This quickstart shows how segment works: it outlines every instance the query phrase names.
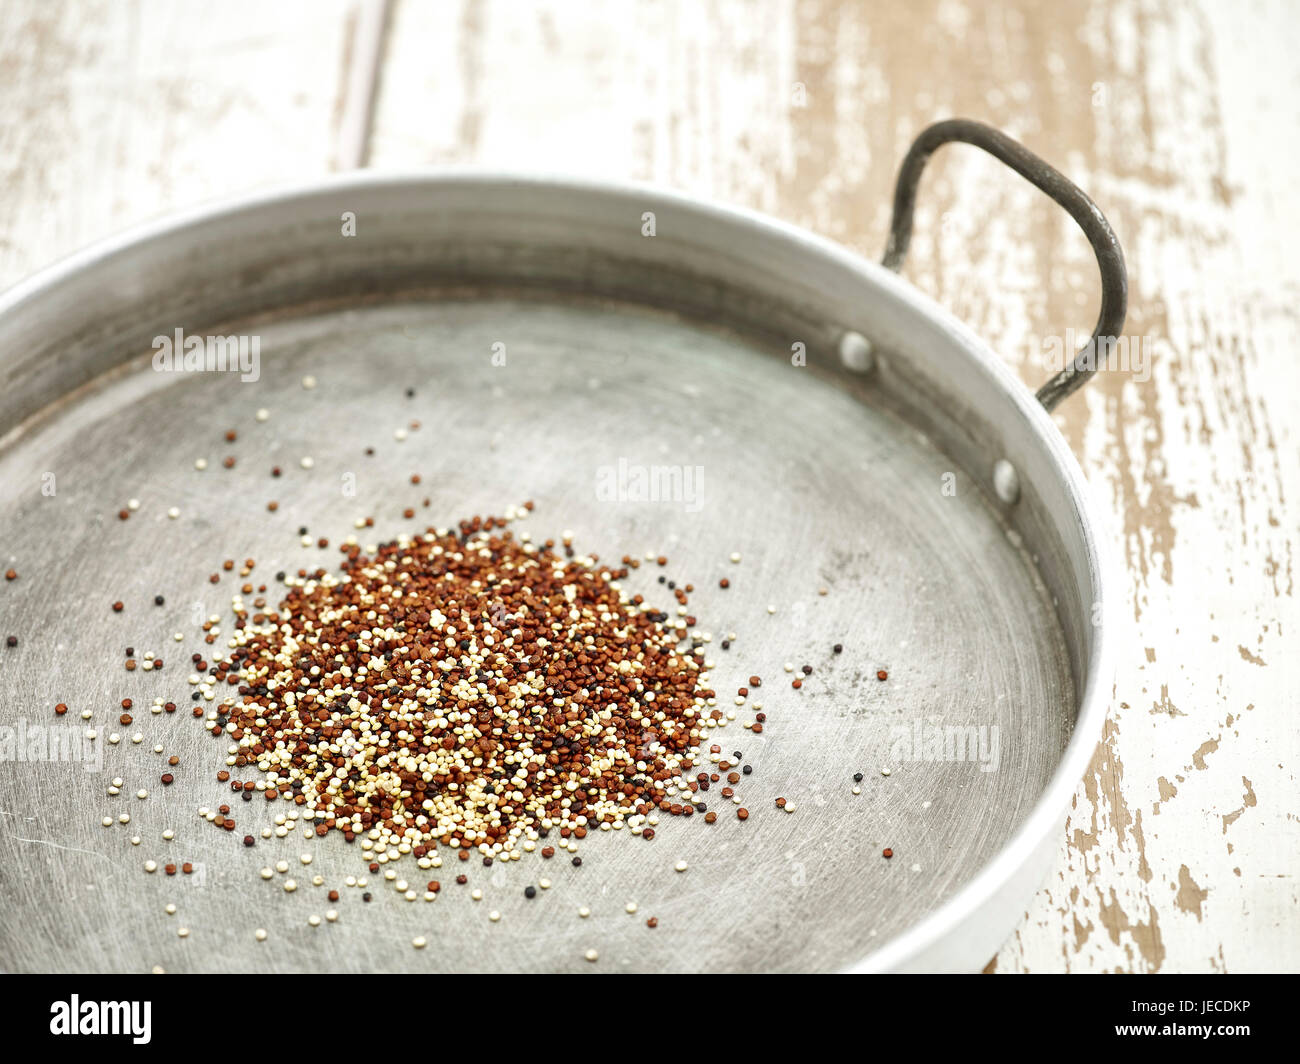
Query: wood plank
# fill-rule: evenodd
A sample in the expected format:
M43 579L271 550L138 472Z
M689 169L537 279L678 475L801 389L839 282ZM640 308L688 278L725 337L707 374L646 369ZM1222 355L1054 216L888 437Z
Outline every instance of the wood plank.
M169 210L266 184L314 176L330 168L350 29L346 0L297 0L276 4L237 0L213 4L126 0L66 4L37 0L9 0L0 7L0 114L0 180L6 217L0 231L0 287L6 287L29 273L94 240Z

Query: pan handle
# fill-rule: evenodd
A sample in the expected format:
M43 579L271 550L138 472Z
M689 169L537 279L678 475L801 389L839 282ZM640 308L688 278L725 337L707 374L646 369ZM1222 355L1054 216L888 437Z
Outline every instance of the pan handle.
M896 272L901 269L910 243L916 194L923 169L932 153L947 142L959 141L979 147L1021 175L1066 210L1086 235L1097 257L1102 283L1101 309L1092 337L1068 366L1041 387L1035 395L1048 411L1091 378L1105 352L1109 351L1122 331L1127 305L1127 275L1122 251L1110 224L1092 200L1068 178L1019 143L991 126L968 119L951 119L931 125L917 137L902 162L897 179L889 239L882 265Z

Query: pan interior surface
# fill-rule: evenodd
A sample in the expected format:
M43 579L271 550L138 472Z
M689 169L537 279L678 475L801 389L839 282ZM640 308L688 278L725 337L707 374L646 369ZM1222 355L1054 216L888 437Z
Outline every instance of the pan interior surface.
M601 970L831 970L852 965L955 894L1010 838L1046 787L1070 736L1076 700L1062 628L1034 566L969 476L913 426L755 339L628 303L495 291L395 304L285 314L239 329L261 337L260 379L243 384L233 373L156 373L142 356L51 408L0 453L2 552L21 577L4 588L3 630L20 638L0 659L0 723L15 729L53 725L56 701L74 710L57 722L98 731L88 764L9 760L0 776L1 965L7 970L353 971L409 969L590 970L583 953L596 948ZM229 633L231 597L245 581L276 601L275 571L338 567L337 546L351 533L364 545L529 500L537 510L516 528L543 540L571 530L576 548L607 559L667 555L667 567L644 562L624 586L669 610L676 603L657 577L694 585L689 610L712 637L707 649L722 710L755 673L767 722L758 736L734 720L708 738L754 767L737 788L749 820L714 788L707 799L719 822L663 816L653 843L621 831L595 832L581 844L582 867L534 853L486 868L478 858L422 873L409 857L389 867L422 893L429 877L444 884L437 902L407 902L340 837L261 839L285 803L242 802L215 778L228 753L191 715L191 654L212 654L195 622L216 613ZM165 658L162 670L125 672L125 646ZM193 876L147 875L145 861L193 863ZM225 802L239 826L226 833L198 814ZM257 559L251 577L221 571L222 561ZM292 869L264 883L257 870L283 858ZM134 699L135 724L118 725L121 698ZM180 759L171 787L158 784L170 754ZM311 928L306 919L331 907L339 921ZM529 901L522 891L543 876L554 884ZM150 713L154 698L177 701L178 713Z

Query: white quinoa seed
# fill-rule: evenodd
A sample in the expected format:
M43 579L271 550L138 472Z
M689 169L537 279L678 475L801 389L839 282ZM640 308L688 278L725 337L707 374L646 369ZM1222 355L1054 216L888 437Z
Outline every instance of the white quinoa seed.
M269 935L265 929L259 928L254 932L255 939L260 942L265 941Z
M597 962L599 955L595 948L586 950L584 957L587 962Z
M426 938L422 936L417 936L412 939L412 946L418 950L424 949L427 944Z

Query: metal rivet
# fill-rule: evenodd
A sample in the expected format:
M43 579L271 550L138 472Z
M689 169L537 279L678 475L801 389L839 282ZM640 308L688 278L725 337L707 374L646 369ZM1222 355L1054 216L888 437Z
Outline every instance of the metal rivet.
M839 352L843 365L851 371L866 374L874 368L875 358L871 342L860 333L851 330L845 332L840 339Z
M1000 459L995 463L993 471L993 483L996 493L1000 500L1009 505L1016 503L1020 495L1020 485L1018 471L1007 459Z

